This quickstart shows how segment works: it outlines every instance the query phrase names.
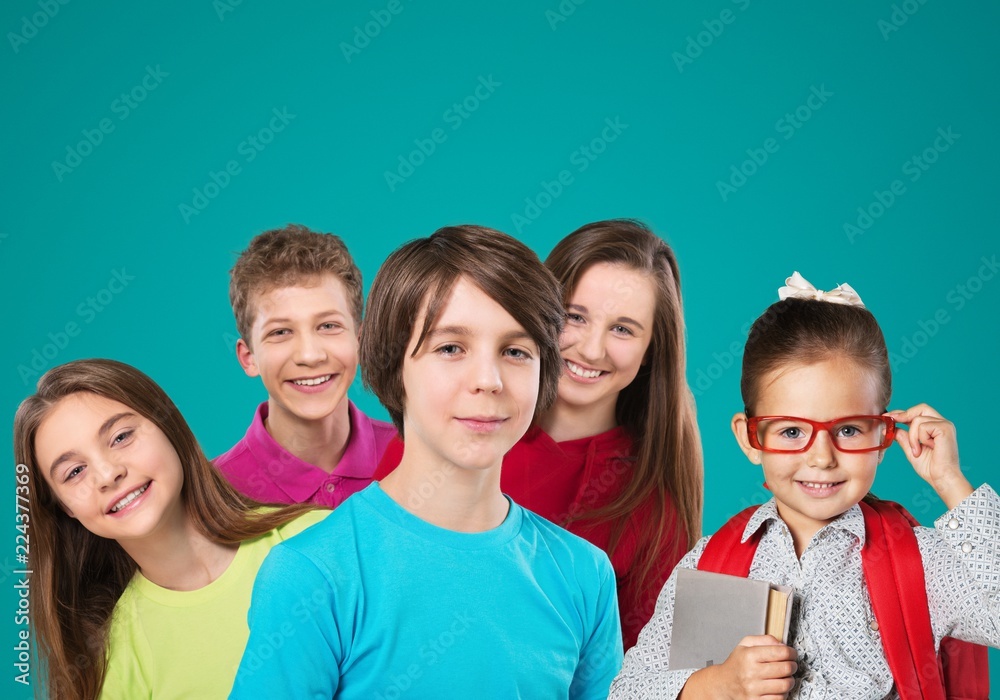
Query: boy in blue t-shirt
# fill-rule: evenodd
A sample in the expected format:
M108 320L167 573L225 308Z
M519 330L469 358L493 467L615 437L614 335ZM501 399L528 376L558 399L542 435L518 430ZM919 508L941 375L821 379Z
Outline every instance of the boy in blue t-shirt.
M613 572L605 553L514 503L500 492L501 459L554 397L561 369L558 341L564 309L556 282L527 247L503 233L477 226L448 227L403 246L386 260L372 285L361 351L363 378L386 407L405 441L402 461L393 473L350 499L321 524L273 550L257 576L249 620L251 633L232 694L233 698L286 697L383 698L605 698L623 657Z

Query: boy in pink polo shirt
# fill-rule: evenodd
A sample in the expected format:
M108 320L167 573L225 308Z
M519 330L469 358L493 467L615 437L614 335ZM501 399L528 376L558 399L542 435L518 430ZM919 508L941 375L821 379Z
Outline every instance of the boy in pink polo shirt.
M213 462L237 490L259 501L269 503L313 503L332 508L371 482L373 472L395 431L389 423L368 418L346 397L358 365L358 334L363 310L362 277L343 241L336 235L317 233L297 224L259 234L239 257L231 272L230 297L240 338L236 346L237 359L247 376L260 376L268 393L268 400L259 405L244 438Z

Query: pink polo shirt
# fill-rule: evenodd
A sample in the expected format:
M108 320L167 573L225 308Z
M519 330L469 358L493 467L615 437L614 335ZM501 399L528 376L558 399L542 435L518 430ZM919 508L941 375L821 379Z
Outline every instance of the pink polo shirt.
M390 423L369 418L349 401L350 434L344 455L331 474L294 456L278 443L267 431L264 424L268 411L268 402L260 404L244 437L228 451L213 460L215 465L239 492L261 502L290 504L310 502L325 507L333 508L371 483L374 471L389 442L397 433Z

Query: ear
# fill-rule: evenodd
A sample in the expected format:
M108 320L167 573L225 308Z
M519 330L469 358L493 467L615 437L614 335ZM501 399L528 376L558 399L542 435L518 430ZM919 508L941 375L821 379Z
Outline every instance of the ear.
M235 349L238 362L243 369L246 375L250 377L255 377L260 375L259 369L257 368L255 360L249 345L241 338L237 340Z
M731 422L731 428L736 439L740 447L750 462L757 464L761 464L761 452L751 446L749 440L747 432L747 418L746 414L741 412L734 415Z

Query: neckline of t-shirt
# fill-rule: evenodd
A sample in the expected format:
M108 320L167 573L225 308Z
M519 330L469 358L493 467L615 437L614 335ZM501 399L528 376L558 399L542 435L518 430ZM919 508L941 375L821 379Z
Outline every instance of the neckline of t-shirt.
M169 589L158 585L144 576L141 572L137 571L132 580L131 585L137 592L159 604L170 606L185 607L215 599L227 592L246 570L250 560L250 548L246 546L260 538L255 538L241 542L228 567L213 581L199 589L183 591ZM263 536L274 532L273 530Z
M520 531L523 520L523 509L505 494L503 494L509 505L507 514L503 521L496 527L486 531L475 533L460 532L440 527L426 521L409 512L382 490L378 482L374 482L361 492L350 499L357 498L362 501L382 518L407 531L426 540L456 549L467 550L485 549L500 546L517 536Z

